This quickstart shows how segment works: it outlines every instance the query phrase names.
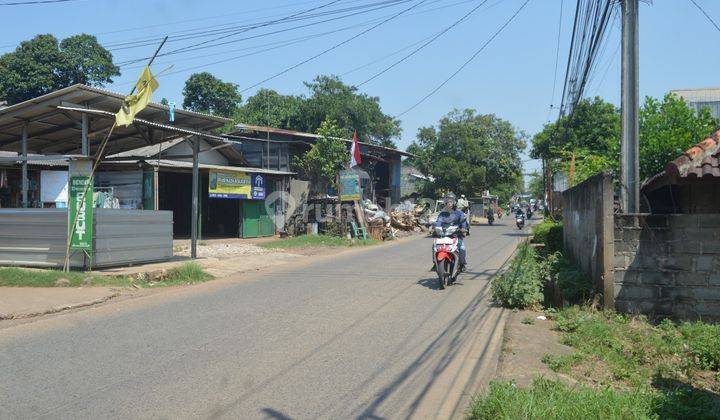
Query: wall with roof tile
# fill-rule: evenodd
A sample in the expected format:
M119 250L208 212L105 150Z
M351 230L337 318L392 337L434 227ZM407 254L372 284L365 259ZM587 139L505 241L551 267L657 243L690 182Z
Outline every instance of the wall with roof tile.
M720 320L720 214L625 215L614 216L614 284L615 306L618 311L645 314L655 317L670 317L682 319L700 319Z

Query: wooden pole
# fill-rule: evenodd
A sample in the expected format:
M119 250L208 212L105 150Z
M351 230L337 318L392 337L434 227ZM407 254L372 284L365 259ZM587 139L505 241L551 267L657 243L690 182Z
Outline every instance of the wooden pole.
M28 131L27 128L28 126L27 123L22 126L22 154L23 158L22 165L22 207L27 209L28 205L28 175L27 152Z

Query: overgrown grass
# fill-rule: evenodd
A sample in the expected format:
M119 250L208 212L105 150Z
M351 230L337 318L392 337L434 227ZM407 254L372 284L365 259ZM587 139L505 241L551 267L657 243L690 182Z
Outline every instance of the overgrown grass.
M599 311L575 306L557 312L557 329L562 333L561 342L574 348L574 353L560 356L548 354L542 360L553 370L571 375L581 381L615 389L626 389L652 396L655 403L654 413L663 418L720 418L720 326L698 322L675 323L667 319L657 325L650 324L645 317L625 315Z
M0 286L33 287L55 287L55 282L61 278L68 279L70 287L77 287L85 284L86 279L90 280L88 285L99 286L129 286L133 283L130 278L122 276L106 276L92 275L80 272L64 272L57 270L34 270L9 267L7 268L0 268Z
M263 243L257 245L261 247L271 249L280 249L306 247L348 247L373 245L381 242L373 239L361 240L363 239L348 239L344 237L321 235L303 235L300 236Z
M505 307L512 308L526 308L538 306L543 299L542 288L542 284L543 270L537 258L537 253L535 249L524 241L519 247L516 255L507 270L492 280L491 289L493 299L499 304Z
M546 219L541 223L533 226L533 237L532 242L535 243L544 244L548 254L558 251L563 251L563 227L562 223L550 220L551 219Z
M488 395L474 401L467 416L471 419L506 419L510 420L521 419L566 419L570 420L587 419L638 419L653 418L655 402L652 395L625 391L619 391L606 388L600 390L585 386L570 387L560 382L540 377L535 379L529 388L520 388L509 382L492 382Z

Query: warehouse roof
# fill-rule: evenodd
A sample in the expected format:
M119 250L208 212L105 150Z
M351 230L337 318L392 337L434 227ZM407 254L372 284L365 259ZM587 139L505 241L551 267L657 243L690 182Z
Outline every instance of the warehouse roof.
M88 133L91 155L95 151L114 121L114 115L123 103L125 95L94 87L78 84L4 108L0 109L0 150L20 152L23 128L27 126L28 144L28 152L47 155L70 154L79 154L81 147L81 114L86 113L90 121ZM155 103L151 103L137 115L135 123L128 127L116 127L107 147L107 152L116 153L189 135L212 136L210 131L228 124L232 120L180 109L175 110L175 122L168 122L169 107Z

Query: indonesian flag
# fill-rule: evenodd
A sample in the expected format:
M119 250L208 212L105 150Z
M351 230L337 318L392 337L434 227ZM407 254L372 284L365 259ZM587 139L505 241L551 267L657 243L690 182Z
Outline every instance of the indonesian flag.
M353 137L353 142L351 148L351 157L350 166L351 168L360 165L361 161L361 156L359 140L356 132L354 132Z

